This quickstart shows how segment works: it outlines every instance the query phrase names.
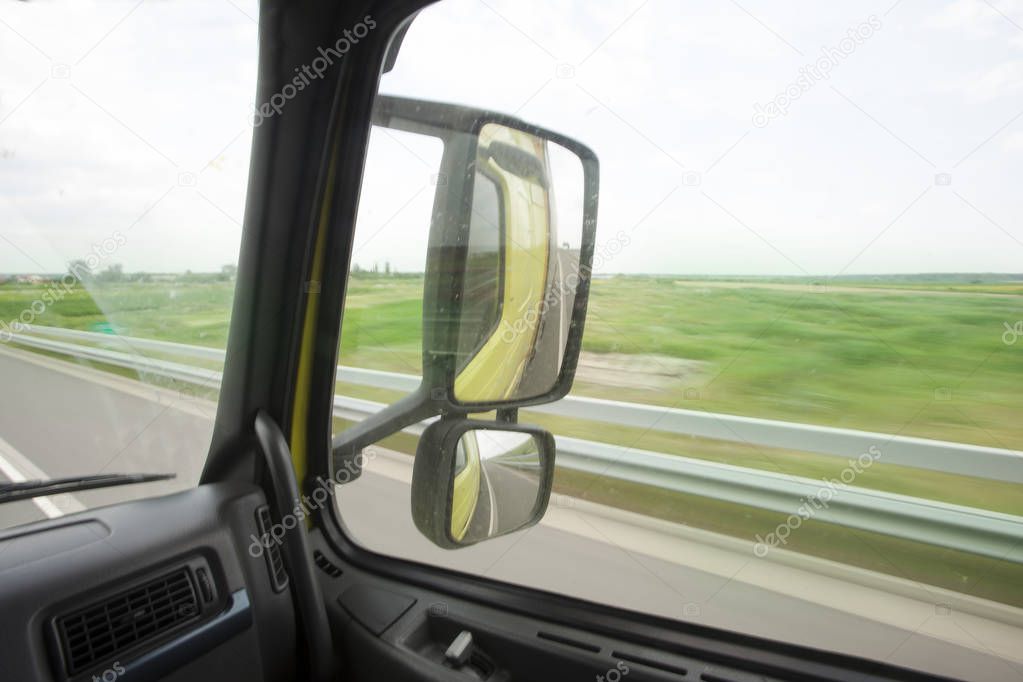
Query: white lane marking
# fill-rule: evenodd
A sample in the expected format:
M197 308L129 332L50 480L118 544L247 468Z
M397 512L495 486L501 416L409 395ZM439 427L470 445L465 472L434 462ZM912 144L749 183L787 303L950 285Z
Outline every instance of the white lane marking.
M488 490L490 510L490 520L489 533L492 537L496 532L497 528L498 514L496 504L496 500L493 486L487 473L486 468L483 464L482 458L480 462L481 471L486 482Z
M46 474L0 436L0 471L13 482L22 482L28 480L50 478ZM73 513L84 510L85 506L70 494L62 494L52 496L32 498L32 502L49 518L58 518L67 513Z

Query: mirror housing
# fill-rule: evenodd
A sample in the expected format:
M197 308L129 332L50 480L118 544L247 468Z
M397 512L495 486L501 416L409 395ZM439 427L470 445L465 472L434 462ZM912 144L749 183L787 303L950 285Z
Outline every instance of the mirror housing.
M458 164L464 175L456 183L450 182L436 202L449 208L434 214L424 286L423 333L423 379L440 414L463 413L523 407L558 400L571 390L579 356L587 306L596 228L598 163L592 152L573 140L509 117L483 112L474 119L470 144ZM580 169L580 195L583 199L578 225L557 225L556 184L550 161L555 149L574 156ZM489 224L483 213L488 206L498 218ZM453 186L462 187L458 198L451 195Z
M411 507L413 519L420 532L435 544L446 549L461 548L535 525L544 515L549 501L554 473L555 445L553 436L539 427L463 419L442 419L431 424L420 437L413 469Z

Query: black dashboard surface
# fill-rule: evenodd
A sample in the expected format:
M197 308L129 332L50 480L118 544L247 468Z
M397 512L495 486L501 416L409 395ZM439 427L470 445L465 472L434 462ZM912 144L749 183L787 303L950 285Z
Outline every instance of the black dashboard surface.
M181 493L95 509L60 518L16 527L0 533L0 657L3 680L71 680L114 679L130 673L131 680L288 679L294 670L295 616L288 590L274 592L264 557L249 550L257 534L256 510L266 503L263 494L256 486L227 483L201 486ZM195 603L181 607L175 619L165 619L139 637L142 622L157 610L150 594L149 610L132 608L126 616L124 604L136 604L147 585L166 586L167 575L177 576ZM95 622L101 608L109 631L134 631L136 642L97 650L94 639L85 643L87 668L69 659L67 623ZM112 607L117 618L112 624L108 614Z

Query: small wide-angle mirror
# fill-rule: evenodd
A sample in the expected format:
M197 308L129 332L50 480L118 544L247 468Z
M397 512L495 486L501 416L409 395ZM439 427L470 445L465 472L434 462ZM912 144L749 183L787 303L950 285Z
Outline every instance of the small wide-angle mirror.
M542 488L543 476L542 446L538 437L529 433L491 429L470 429L461 436L456 447L455 469L451 491L451 537L457 541L470 544L517 530L527 525L532 517Z
M439 421L430 426L421 438L413 478L413 516L418 527L426 536L440 546L450 548L470 545L522 529L536 523L545 511L550 492L554 460L553 438L543 430L517 425L463 420Z
M581 156L561 145L532 132L496 123L485 123L479 131L466 250L465 271L461 286L453 398L463 404L497 403L533 399L550 393L559 381L569 342L577 291L584 279L581 255L585 232L584 204L585 174Z

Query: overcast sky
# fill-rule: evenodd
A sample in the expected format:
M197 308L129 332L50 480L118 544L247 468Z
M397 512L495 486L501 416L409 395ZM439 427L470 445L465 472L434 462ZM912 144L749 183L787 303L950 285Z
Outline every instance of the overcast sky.
M383 92L470 104L509 113L577 138L593 148L602 162L598 244L606 247L623 233L628 244L602 259L602 271L715 274L813 274L1023 270L1023 0L979 0L818 3L559 0L541 3L447 0L423 12L410 30L395 70L383 78ZM0 272L56 272L117 231L126 239L103 259L132 271L214 270L237 259L250 143L256 67L256 4L239 0L101 2L39 0L0 7ZM363 267L389 262L399 270L421 270L438 148L433 141L377 131L373 138L354 257ZM768 107L785 90L791 90L785 113Z

